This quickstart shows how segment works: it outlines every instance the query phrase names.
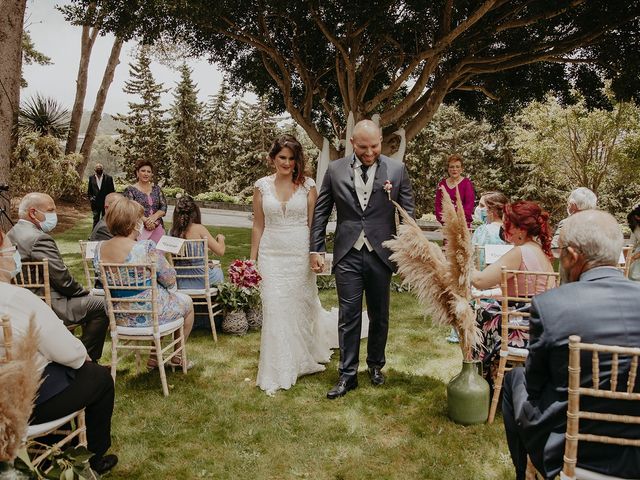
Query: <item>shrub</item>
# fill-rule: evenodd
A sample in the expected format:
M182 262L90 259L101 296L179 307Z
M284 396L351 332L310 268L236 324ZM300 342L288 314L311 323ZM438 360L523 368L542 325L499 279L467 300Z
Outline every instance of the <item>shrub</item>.
M78 154L64 155L59 140L51 136L40 136L36 133L27 133L20 136L11 161L11 182L16 194L20 195L35 191L49 194L53 199L76 200L83 194L83 183L77 171L77 166L82 162L82 156Z
M243 200L238 197L229 195L222 192L211 191L209 192L204 192L199 194L194 197L195 200L201 201L222 202L236 204L244 204Z
M162 190L166 198L176 198L177 194L179 193L183 195L185 194L185 190L183 188L177 187L163 187Z

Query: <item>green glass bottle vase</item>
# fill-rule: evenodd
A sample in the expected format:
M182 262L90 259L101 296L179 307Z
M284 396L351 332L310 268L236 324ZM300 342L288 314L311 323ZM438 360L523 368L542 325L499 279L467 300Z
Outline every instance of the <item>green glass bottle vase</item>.
M478 372L479 362L471 362L463 361L461 372L450 381L447 387L448 416L452 420L457 423L465 425L472 425L486 422L488 416L490 400L490 388L488 383Z

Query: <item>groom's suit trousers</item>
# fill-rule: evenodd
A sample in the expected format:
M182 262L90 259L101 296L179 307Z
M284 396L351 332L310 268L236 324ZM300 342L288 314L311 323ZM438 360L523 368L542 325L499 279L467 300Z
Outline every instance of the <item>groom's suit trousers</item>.
M385 363L385 350L388 332L391 271L375 252L364 247L360 250L351 249L334 268L339 301L339 343L341 354L339 369L340 375L353 377L357 375L362 322L362 310L363 294L366 294L366 300L369 323L367 350L367 367L383 367Z

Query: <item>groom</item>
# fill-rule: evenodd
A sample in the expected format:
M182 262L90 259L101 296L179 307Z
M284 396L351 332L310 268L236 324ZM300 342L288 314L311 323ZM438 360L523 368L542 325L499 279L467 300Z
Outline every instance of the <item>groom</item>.
M355 124L351 140L355 154L329 163L315 207L310 240L310 261L312 270L317 273L323 270L324 258L318 253L325 252L326 227L334 204L337 210L337 225L335 237L333 259L339 303L339 344L340 350L339 381L327 394L327 398L334 399L343 396L358 385L357 375L361 332L363 293L366 293L367 310L370 322L367 349L367 363L372 384L378 386L386 382L381 370L385 364L385 350L388 332L390 281L394 267L389 259L390 251L381 245L396 232L395 211L391 198L399 203L409 214L413 216L414 202L410 182L404 165L381 154L381 132L377 125L368 119Z

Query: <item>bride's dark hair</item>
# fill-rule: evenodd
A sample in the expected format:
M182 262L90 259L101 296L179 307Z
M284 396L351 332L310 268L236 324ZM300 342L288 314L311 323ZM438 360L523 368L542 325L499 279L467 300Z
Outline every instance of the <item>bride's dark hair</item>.
M285 147L291 149L294 155L295 166L294 166L292 178L293 183L300 186L305 180L305 161L303 149L301 145L297 139L291 135L286 134L277 138L274 142L269 152L269 158L273 161L278 153Z
M201 214L199 208L191 196L185 195L177 200L173 214L172 227L170 233L173 237L184 238L187 229L192 223L199 224L201 223Z

